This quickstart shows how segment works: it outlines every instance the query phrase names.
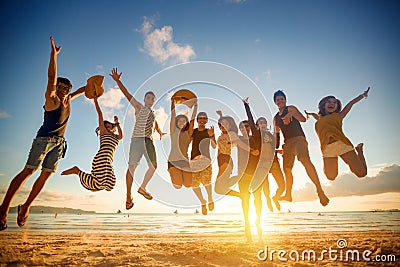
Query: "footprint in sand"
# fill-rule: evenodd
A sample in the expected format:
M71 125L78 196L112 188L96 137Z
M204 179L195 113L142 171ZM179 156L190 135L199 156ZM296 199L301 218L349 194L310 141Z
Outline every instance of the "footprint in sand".
M105 256L102 252L98 250L99 251L94 251L89 253L88 256L89 257L105 257Z

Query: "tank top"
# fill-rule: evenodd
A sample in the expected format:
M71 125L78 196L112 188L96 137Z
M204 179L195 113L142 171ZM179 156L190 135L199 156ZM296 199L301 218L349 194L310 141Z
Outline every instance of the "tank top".
M63 137L65 132L70 114L70 103L65 107L61 102L60 105L57 109L50 111L44 111L44 121L37 133L37 137ZM42 107L45 109L45 106Z
M193 132L192 137L192 144L191 159L193 159L197 156L202 155L210 159L210 152L209 148L210 144L210 140L207 129L200 131L199 131L197 127Z
M351 142L344 134L342 130L342 120L340 117L339 113L333 113L322 117L317 121L315 125L315 129L317 133L320 140L321 151L324 151L326 147L329 143L329 139L332 138L338 141L341 141L350 146L354 146Z
M296 118L292 117L292 119L290 123L286 125L283 122L282 117L283 117L288 114L288 107L286 106L283 111L281 115L279 115L279 111L275 116L275 121L276 125L280 128L283 134L285 142L291 138L299 136L305 136L299 121Z
M189 135L188 131L183 131L183 133L180 129L176 128L174 132L171 136L171 148L168 160L172 162L173 161L188 160L188 148L191 141Z

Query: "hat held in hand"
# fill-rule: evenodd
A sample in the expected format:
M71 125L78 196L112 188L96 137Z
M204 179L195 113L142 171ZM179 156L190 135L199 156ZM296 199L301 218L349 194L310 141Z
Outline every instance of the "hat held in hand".
M85 96L90 99L92 99L95 97L100 97L104 92L103 84L104 78L105 77L100 75L96 75L91 77L87 80L87 82L85 90Z
M195 99L198 97L191 91L187 89L181 89L174 93L174 95L170 98L174 100L176 104L184 104L190 108L192 108L194 104L194 102L189 100Z

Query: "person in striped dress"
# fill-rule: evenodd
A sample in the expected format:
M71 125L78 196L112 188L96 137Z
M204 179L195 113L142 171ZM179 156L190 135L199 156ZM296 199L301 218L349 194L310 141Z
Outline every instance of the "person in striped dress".
M91 173L86 173L82 171L76 166L73 167L62 172L61 175L65 175L76 174L80 177L80 181L83 187L91 191L98 191L102 190L111 191L114 187L116 182L116 178L114 174L113 163L113 159L114 153L119 141L124 137L118 121L118 117L114 115L114 124L108 121L103 119L102 112L98 103L97 97L95 97L94 101L99 121L99 126L96 130L96 134L100 134L100 148L92 162L92 169ZM114 133L118 130L118 134Z

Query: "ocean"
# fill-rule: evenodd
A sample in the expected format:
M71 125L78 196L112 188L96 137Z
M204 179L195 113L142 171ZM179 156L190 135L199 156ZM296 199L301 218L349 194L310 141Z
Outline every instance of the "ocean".
M209 233L231 233L243 231L243 214L211 214L207 215L182 213L176 214L151 214L147 213L131 214L118 213L112 214L99 213L91 214L81 214L61 213L56 215L48 213L31 213L25 227L19 228L16 223L16 213L10 213L8 217L8 231L21 232L52 232L56 233L65 232L121 233L129 233L136 234L143 233L148 234L167 233L176 234L183 233L187 234L194 233L202 234ZM311 212L269 213L262 216L261 223L264 233L310 232L335 231L360 231L379 230L400 231L400 212L381 211L377 212L362 211L364 212L331 212L317 213ZM255 232L254 218L251 218L252 227Z

